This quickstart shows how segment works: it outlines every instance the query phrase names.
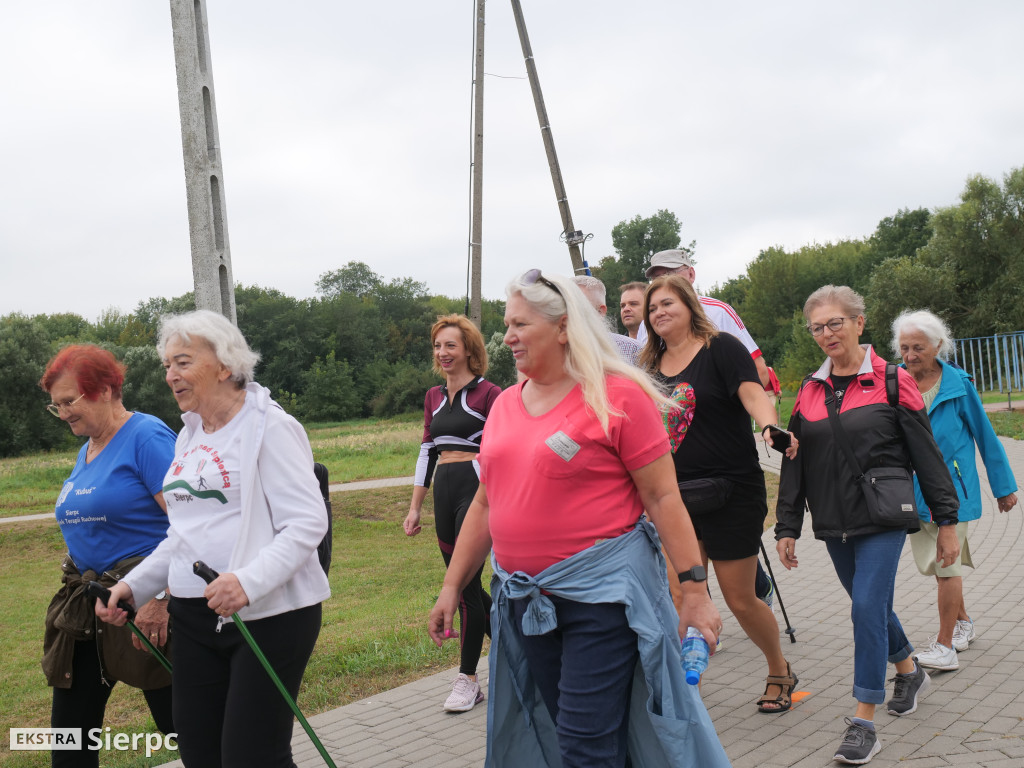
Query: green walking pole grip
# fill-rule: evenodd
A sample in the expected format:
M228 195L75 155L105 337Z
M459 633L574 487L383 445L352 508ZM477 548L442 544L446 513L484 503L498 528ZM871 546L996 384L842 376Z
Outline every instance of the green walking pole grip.
M233 621L283 697L309 737L320 753L327 765L331 768L337 768L324 746L271 666L242 620L237 613L232 616ZM220 575L202 561L196 561L193 565L193 572L209 584Z

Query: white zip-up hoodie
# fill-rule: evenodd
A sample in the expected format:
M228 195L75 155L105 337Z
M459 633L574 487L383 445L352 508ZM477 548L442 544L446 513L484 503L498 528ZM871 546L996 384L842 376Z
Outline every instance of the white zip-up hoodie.
M326 508L314 473L312 452L303 427L270 398L270 390L252 381L246 387L246 398L253 406L242 425L241 523L230 559L229 571L237 577L250 602L238 614L246 621L268 617L316 604L330 597L329 583L319 563L316 549L327 530ZM166 587L171 559L194 560L196 550L178 535L172 510L167 538L123 580L131 587L136 606L142 605ZM185 425L177 438L176 453L201 426L201 417L193 411L181 415Z

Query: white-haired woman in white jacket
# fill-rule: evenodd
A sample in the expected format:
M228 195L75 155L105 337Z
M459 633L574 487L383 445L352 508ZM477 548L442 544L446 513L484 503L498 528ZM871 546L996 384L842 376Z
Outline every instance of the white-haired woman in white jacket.
M271 399L269 391L252 380L257 357L236 327L218 313L202 310L164 319L158 344L168 383L183 413L184 425L162 488L171 520L167 539L131 574L112 588L108 606L97 605L97 614L113 623L123 623L127 616L115 605L120 598L142 605L167 585L173 626L173 710L182 760L191 768L220 765L224 755L241 765L293 766L291 751L292 713L230 619L237 611L294 699L321 626L321 602L331 595L316 549L328 528L325 507L314 472L312 452L302 426ZM193 573L193 563L202 560L221 575L208 585Z

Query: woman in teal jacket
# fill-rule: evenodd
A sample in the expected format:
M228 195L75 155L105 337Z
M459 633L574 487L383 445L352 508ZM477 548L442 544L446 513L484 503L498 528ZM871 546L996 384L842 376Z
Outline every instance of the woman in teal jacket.
M973 566L967 536L969 522L980 518L982 511L981 485L975 461L975 443L984 461L992 493L1002 513L1010 509L1017 503L1017 486L1005 452L986 415L980 398L966 372L945 362L953 348L949 331L940 318L928 311L904 312L893 323L893 348L915 380L926 404L934 436L951 474L960 500L959 521L956 526L962 555L951 566L937 567L934 556L938 525L932 522L931 513L925 502L916 475L914 479L917 506L922 522L921 530L910 537L916 563L922 575L935 575L938 585L939 633L929 650L916 656L921 666L939 670L958 669L957 651L965 651L975 636L974 624L967 614L963 597L961 565Z

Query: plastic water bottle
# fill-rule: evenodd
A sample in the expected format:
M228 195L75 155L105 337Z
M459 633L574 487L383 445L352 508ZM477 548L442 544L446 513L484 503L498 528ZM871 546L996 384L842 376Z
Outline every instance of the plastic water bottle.
M693 627L688 627L686 637L682 644L682 663L687 683L691 685L697 685L703 672L707 668L709 661L709 650L708 645L701 631Z

